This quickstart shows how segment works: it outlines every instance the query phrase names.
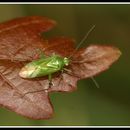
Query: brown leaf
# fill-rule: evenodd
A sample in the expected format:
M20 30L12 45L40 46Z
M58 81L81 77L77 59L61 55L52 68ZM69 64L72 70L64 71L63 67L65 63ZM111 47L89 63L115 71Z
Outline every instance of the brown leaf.
M36 49L39 48L45 48L46 40L44 41L39 34L41 32L47 31L51 29L55 24L55 22L46 18L37 16L33 16L31 17L26 17L13 20L0 24L0 79L1 80L0 85L0 104L7 108L12 110L20 114L29 118L38 119L44 119L52 117L53 111L52 105L51 104L49 100L48 92L43 91L31 94L27 94L26 96L22 96L27 92L42 89L43 84L39 81L31 81L20 78L18 74L21 68L24 64L24 63L18 61L27 61L32 60L34 55L37 53Z
M99 73L103 71L108 69L113 62L114 62L120 57L121 53L119 49L115 47L111 46L101 45L90 45L89 47L81 49L76 53L77 54L73 56L73 60L71 66L72 72L74 72L74 74L79 76L82 80L82 78L86 78L94 76Z
M27 61L27 60L31 61L33 57L37 54L37 51L35 51L39 48L41 49L45 48L46 45L45 45L47 41L41 38L41 37L39 34L42 32L48 31L49 30L55 26L56 22L47 18L42 17L38 16L31 16L29 17L19 18L0 24L0 59L5 59L19 61Z
M77 89L77 82L79 79L86 78L93 76L107 69L112 63L118 59L120 55L120 51L113 47L94 45L89 46L88 48L84 48L77 51L77 53L73 56L70 64L67 68L67 73L65 70L63 73L59 72L53 75L53 80L52 78L53 85L50 89L47 75L41 78L28 79L24 79L19 76L19 72L24 65L28 62L33 60L38 53L37 49L41 49L46 55L50 56L54 53L60 55L64 57L69 57L74 51L74 40L70 38L60 37L56 37L48 40L40 37L39 33L47 31L55 25L54 21L47 18L36 16L32 16L30 17L26 17L13 20L0 24L0 30L1 28L0 35L0 105L1 105L17 113L32 119L44 119L51 118L53 114L53 108L51 104L49 99L48 92L58 91L63 92L71 92Z

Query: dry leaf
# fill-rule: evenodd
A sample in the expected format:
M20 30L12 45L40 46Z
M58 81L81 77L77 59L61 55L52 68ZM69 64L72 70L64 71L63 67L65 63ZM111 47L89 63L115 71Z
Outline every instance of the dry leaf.
M40 33L43 32L48 31L55 26L56 22L47 18L42 17L38 16L32 16L26 17L16 19L0 24L0 84L0 105L5 107L17 113L29 118L34 119L47 119L53 117L53 108L49 99L48 93L56 91L65 92L71 92L77 89L77 81L83 78L87 78L95 75L109 68L109 66L119 58L121 52L117 48L109 46L95 45L91 45L88 47L80 49L77 52L72 58L70 65L66 68L70 71L63 73L59 72L53 75L52 83L55 85L47 90L43 91L43 90L48 88L49 84L48 78L47 76L40 78L28 79L24 79L19 76L19 72L24 65L29 62L35 59L35 57L38 53L37 49L41 49L46 55L50 56L54 53L60 55L64 57L68 57L75 51L74 44L74 40L70 38L61 37L57 37L49 39L45 39L40 36Z

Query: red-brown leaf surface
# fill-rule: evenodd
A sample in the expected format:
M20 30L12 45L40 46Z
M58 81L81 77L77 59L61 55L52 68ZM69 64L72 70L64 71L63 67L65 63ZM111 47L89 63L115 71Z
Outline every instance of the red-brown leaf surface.
M74 51L74 40L70 38L60 37L52 38L48 40L41 37L40 34L42 32L48 31L55 26L56 22L47 18L42 17L38 16L31 16L29 17L19 18L0 24L0 105L5 107L17 113L29 118L36 119L47 119L52 117L53 113L53 108L49 99L49 92L59 91L62 92L71 92L77 89L77 82L79 79L86 78L93 76L109 68L109 66L119 58L121 52L117 48L109 46L94 45L78 50L76 54L72 58L72 60L70 64L67 68L70 72L58 73L54 74L52 80L53 86L47 90L43 91L43 90L48 88L49 84L48 77L36 78L30 80L21 78L19 75L19 72L24 65L36 58L34 58L38 53L37 49L41 49L46 55L51 55L54 53L60 55L64 57L69 57Z

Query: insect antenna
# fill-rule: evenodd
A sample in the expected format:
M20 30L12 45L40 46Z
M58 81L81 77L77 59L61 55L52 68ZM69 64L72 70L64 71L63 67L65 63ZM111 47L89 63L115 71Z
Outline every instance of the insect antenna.
M83 44L86 39L87 39L89 35L93 30L95 27L95 25L93 25L89 31L88 31L84 37L77 46L74 51L68 58L68 59L72 59L71 58L76 52L80 47L82 43Z
M90 77L98 89L99 88L100 88L99 84L97 82L94 78L93 76L91 77Z
M84 42L86 39L87 41L87 39L89 35L93 30L95 27L95 26L94 24L86 34L84 37L77 46L73 53L68 57L68 59L72 59L71 58L76 52ZM90 77L98 89L99 87L100 89L100 87L96 80L95 80L93 76L91 77Z

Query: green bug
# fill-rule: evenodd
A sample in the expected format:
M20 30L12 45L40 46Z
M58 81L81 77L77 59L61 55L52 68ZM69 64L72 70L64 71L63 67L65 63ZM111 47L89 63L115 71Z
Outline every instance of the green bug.
M48 76L49 82L49 86L53 85L52 84L52 74L57 72L66 70L68 69L64 68L70 64L70 59L74 54L80 46L86 39L87 38L89 33L92 31L95 26L96 25L94 25L85 36L76 48L72 55L67 58L68 57L63 57L55 54L51 55L53 56L47 57L46 56L42 54L41 58L37 60L35 60L29 63L23 67L19 73L20 77L25 78L33 78L45 76L49 75Z
M57 72L59 71L63 71L66 65L67 67L69 64L69 59L66 57L64 57L64 58L58 55L53 54L52 56L48 57L42 56L40 59L32 61L22 68L19 74L22 78L33 78L40 77L48 75L48 79L49 79L51 85L52 74Z

